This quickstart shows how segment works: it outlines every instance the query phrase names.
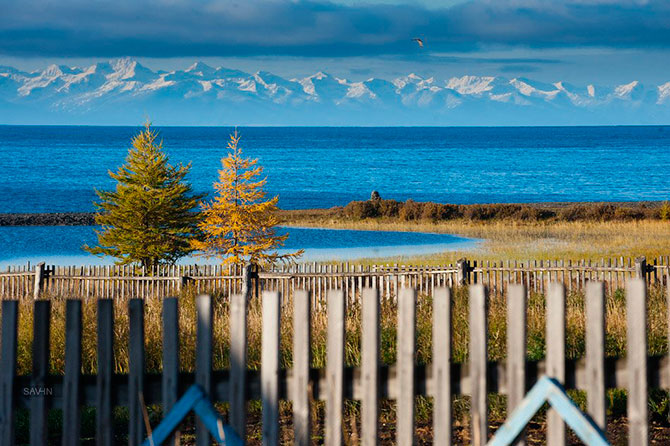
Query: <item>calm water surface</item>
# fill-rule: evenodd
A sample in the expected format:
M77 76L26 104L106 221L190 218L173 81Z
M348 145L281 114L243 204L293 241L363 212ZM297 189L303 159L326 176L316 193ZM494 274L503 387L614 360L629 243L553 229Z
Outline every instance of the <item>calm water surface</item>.
M333 260L346 260L356 258L372 258L429 254L453 250L471 249L477 246L478 241L444 234L405 232L336 230L305 228L279 228L278 233L289 233L283 252L293 252L299 249L306 249L302 261ZM81 249L82 244L94 245L97 239L92 226L28 226L26 227L0 227L0 268L7 266L44 261L49 264L69 265L86 264L111 264L112 260L108 258L99 258L88 254ZM208 263L204 258L186 258L182 263Z
M243 149L248 156L259 158L268 179L267 188L270 194L280 194L280 206L289 209L330 207L368 198L372 190L378 190L384 198L426 200L457 203L496 202L670 200L670 127L541 127L537 128L241 128ZM106 172L123 164L132 137L139 129L130 127L94 127L0 126L0 212L93 211L94 189L110 189L113 185ZM197 191L209 192L223 158L230 128L160 128L165 147L173 162L192 162L191 180Z

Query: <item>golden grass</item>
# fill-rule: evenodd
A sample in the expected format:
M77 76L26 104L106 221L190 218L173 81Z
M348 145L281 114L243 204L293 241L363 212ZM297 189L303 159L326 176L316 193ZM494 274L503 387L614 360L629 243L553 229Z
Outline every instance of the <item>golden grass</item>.
M455 220L439 222L421 221L402 222L396 219L375 219L352 221L330 217L311 216L301 217L295 215L282 224L289 226L319 227L341 229L389 231L407 231L448 233L465 237L483 239L479 247L473 250L454 251L424 256L401 257L382 259L369 259L365 262L410 261L417 264L436 264L451 263L462 257L474 258L483 260L574 259L598 260L612 257L645 256L649 259L670 254L670 222L657 220L593 222L526 222L512 221L474 222L466 220Z
M160 372L162 359L162 299L150 298L146 300L145 321L145 340L146 364L148 372ZM666 297L659 287L650 287L648 300L649 354L656 355L667 352L667 314ZM195 363L196 321L194 292L186 291L180 298L180 363L183 371L193 371ZM625 295L622 289L607 296L607 342L606 349L608 356L625 356L626 321L625 312ZM584 354L584 298L582 292L573 292L567 296L567 356L577 358ZM229 305L221 295L215 295L213 304L214 314L214 340L213 363L215 369L229 368ZM527 308L528 330L528 357L536 361L544 356L545 299L543 294L531 293ZM457 362L466 362L468 343L468 299L465 287L454 290L452 323L453 329L453 355ZM491 296L489 303L489 356L491 360L504 360L506 345L506 302L504 297ZM54 297L52 301L51 330L51 374L64 373L65 299ZM83 300L83 326L82 372L86 374L96 373L96 300ZM115 373L126 373L128 369L128 315L126 299L116 299L115 304L114 338ZM416 359L421 365L431 361L432 300L430 296L420 295L417 307L417 342ZM18 375L28 375L31 369L32 325L32 300L23 300L20 304L18 351ZM397 308L385 299L381 306L381 360L389 364L395 362ZM248 366L253 369L259 369L262 326L261 307L255 300L250 306L248 314ZM352 304L347 311L345 363L356 366L360 360L360 307ZM312 315L312 350L314 367L325 367L327 324L327 312L315 311ZM293 333L290 301L282 312L280 349L281 367L290 368L292 361L291 349Z

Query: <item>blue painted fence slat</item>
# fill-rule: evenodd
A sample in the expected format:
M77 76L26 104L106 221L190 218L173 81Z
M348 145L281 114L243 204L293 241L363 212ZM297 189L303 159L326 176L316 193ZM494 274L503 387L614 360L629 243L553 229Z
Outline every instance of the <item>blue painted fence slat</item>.
M210 401L205 394L204 390L198 385L193 385L187 391L177 402L151 434L142 444L142 446L159 446L163 444L181 423L188 413L192 410L195 412L199 419L213 437L218 444L229 446L243 446L243 442L232 427L224 424L218 413Z
M588 415L583 413L570 398L563 387L557 380L544 376L535 385L508 419L496 432L487 446L509 446L516 440L527 424L544 403L548 402L584 443L589 446L609 446L605 436L602 431Z

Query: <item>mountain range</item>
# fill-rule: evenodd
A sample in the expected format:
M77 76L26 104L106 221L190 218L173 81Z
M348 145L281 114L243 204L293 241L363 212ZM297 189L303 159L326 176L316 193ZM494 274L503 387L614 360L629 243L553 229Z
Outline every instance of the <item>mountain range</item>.
M222 67L217 68L198 62L184 70L151 70L129 57L80 68L53 64L42 70L28 72L0 65L0 124L53 124L138 125L148 118L158 125L596 125L619 124L670 124L670 81L660 85L646 85L635 80L617 85L601 85L597 81L584 86L559 81L549 83L523 78L508 78L497 76L466 76L441 79L410 74L389 80L374 78L354 81L319 72L308 77L287 79L265 71L250 73Z

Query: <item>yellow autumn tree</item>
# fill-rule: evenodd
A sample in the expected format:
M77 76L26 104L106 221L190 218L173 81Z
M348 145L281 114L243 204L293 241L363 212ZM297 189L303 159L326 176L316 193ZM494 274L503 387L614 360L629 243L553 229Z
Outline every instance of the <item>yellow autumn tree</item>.
M277 251L287 238L288 234L278 235L275 230L279 222L276 214L278 195L268 200L264 189L266 178L261 177L263 170L256 159L244 158L239 144L240 136L236 129L228 143L228 155L222 159L222 168L219 172L219 180L214 183L215 197L211 202L202 204L202 219L198 226L205 236L192 242L192 247L205 255L219 257L224 264L242 264L247 262L258 265L266 265L281 261L290 261L301 255L303 251L280 255Z

